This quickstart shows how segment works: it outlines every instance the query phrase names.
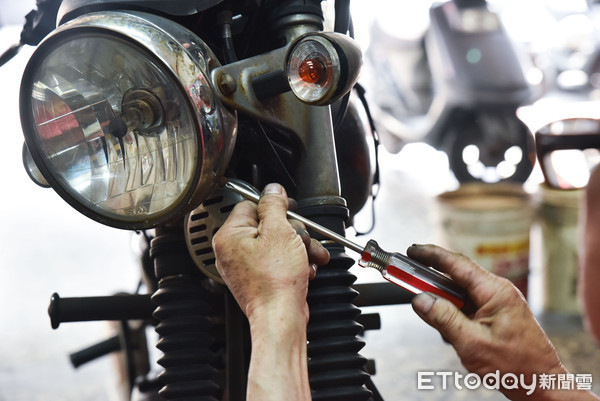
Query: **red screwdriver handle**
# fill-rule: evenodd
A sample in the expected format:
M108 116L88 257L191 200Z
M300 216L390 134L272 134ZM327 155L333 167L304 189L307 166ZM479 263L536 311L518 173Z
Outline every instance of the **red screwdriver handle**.
M403 288L414 294L424 292L428 292L448 300L464 312L469 314L474 312L476 308L468 296L467 292L449 277L431 267L425 266L410 258L399 253L390 253L385 251L379 247L376 241L370 240L366 245L359 261L359 266L376 268L386 280Z

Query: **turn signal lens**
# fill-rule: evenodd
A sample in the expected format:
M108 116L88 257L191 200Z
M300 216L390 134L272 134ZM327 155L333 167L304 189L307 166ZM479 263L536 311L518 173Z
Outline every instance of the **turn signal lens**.
M325 80L327 76L327 68L323 65L322 61L317 58L313 59L307 59L302 62L299 67L299 77L305 82L309 84L322 84Z
M336 88L336 84L340 76L339 60L336 52L332 45L327 41L320 37L315 36L306 39L297 44L291 52L288 61L288 78L291 89L301 101L311 104L321 104L325 101L332 95Z
M358 45L347 36L331 32L320 32L307 34L297 39L295 43L291 44L286 57L286 71L290 88L299 100L310 105L325 105L333 103L351 90L358 78L362 61L362 56Z

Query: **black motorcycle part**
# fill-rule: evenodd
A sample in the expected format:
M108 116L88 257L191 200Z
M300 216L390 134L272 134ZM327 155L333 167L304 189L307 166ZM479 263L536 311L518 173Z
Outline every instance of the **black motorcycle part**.
M290 91L290 87L287 76L283 70L278 70L258 76L252 80L252 86L256 96L259 99L266 99Z
M359 324L363 326L364 330L361 336L365 331L370 330L377 330L381 329L381 319L379 313L369 313L367 314L362 314L358 315L355 319Z
M152 313L155 307L149 295L119 295L99 297L62 298L55 292L51 297L48 313L50 317L52 328L55 329L59 327L60 323L67 322L90 321L102 321L109 320L113 321L126 320L146 320L152 318Z
M35 46L56 27L56 22L57 14L61 1L59 0L36 0L37 9L29 12L25 17L26 21L22 29L20 40L22 44Z
M210 9L224 0L63 0L58 11L58 20L60 24L84 14L97 11L116 10L133 10L155 12L175 16L183 16L192 15Z
M319 268L317 275L310 283L307 300L310 312L310 318L307 330L309 367L309 378L312 391L312 399L316 401L326 401L343 400L350 401L369 400L373 394L365 386L370 376L364 369L367 359L358 354L365 344L356 336L365 330L356 320L361 310L352 304L358 293L350 287L357 278L348 271L355 261L344 253L343 247L333 244L327 244L331 256L328 264ZM301 214L339 233L344 233L344 222L348 216L348 210L341 206L331 205L327 206L309 206L299 210Z
M224 335L224 328L218 317L223 315L223 294L214 288L206 277L201 274L190 257L186 247L183 228L179 226L157 228L157 236L152 240L150 253L155 263L156 276L159 280L159 288L151 298L158 306L153 315L159 322L155 329L160 337L157 347L165 354L157 361L164 369L158 379L164 384L159 393L165 400L187 401L192 400L215 401L221 399L223 375L221 365L223 346L219 341Z
M351 22L350 7L350 0L335 0L335 18L334 31L339 33L346 34L350 27Z
M302 25L310 25L317 31L322 30L324 21L323 12L321 6L321 0L270 0L265 2L264 10L268 12L267 22L273 31L273 38L277 38L278 42L277 47L283 46L287 41L285 33L286 27Z
M113 352L121 350L121 341L119 335L115 335L103 341L81 350L70 354L69 356L72 366L76 368L86 363Z
M367 130L356 105L350 103L339 128L335 130L335 144L340 174L341 194L346 201L350 214L350 223L353 218L363 207L371 195L375 177L372 166L370 150L367 141Z
M302 151L302 146L296 137L285 132L275 129L268 125L244 117L241 114L238 122L239 132L245 133L238 136L226 176L243 180L257 188L261 189L269 183L277 182L286 188L289 197L296 198L296 183L293 178L297 176L297 168Z
M486 0L454 0L454 2L457 6L459 9L470 8L486 7Z
M385 281L380 283L376 283L356 284L352 286L359 294L354 303L355 305L361 307L370 306L397 305L411 303L412 299L414 295L406 290L397 286L391 285Z
M276 24L278 21L283 20L289 17L294 17L298 15L305 14L314 16L322 21L323 19L323 14L321 6L321 0L284 0L282 1L271 1L268 7L270 8L269 19L272 23Z

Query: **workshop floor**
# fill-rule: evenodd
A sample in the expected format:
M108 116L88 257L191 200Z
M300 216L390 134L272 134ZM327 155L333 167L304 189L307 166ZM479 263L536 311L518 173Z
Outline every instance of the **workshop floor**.
M16 59L0 69L2 140L0 151L0 174L2 186L0 202L0 270L2 277L0 284L0 401L22 401L119 400L111 359L100 360L76 370L70 367L67 354L105 338L110 334L107 325L100 323L65 324L55 331L51 329L46 310L50 296L55 291L65 296L107 295L119 291L133 291L137 283L137 266L131 250L131 237L129 233L100 226L75 212L50 190L41 189L30 182L22 167L21 156L22 139L18 116L18 90L20 78L29 50L25 49ZM417 389L417 371L453 371L464 372L452 348L443 342L438 334L422 322L407 305L369 308L364 312L381 312L382 329L366 333L363 355L376 360L377 373L373 380L386 400L502 400L504 396L490 391L455 390L451 385L447 390L426 391ZM435 202L436 195L455 186L443 156L427 147L416 145L399 155L382 154L382 186L376 205L376 228L372 235L384 248L404 251L411 243L439 242ZM582 328L580 319L572 316L550 316L542 321L564 362L574 374L591 374L600 379L600 352ZM21 29L9 27L0 30L0 50L15 41ZM533 250L532 259L532 285L539 284L539 256ZM353 268L360 281L378 280L378 273ZM533 303L539 307L541 291L532 289ZM368 222L369 212L359 220L362 229ZM594 383L595 390L600 394L600 383Z

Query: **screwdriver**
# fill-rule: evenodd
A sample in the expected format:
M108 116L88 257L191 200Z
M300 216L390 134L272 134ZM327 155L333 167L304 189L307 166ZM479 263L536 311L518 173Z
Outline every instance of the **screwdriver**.
M371 238L364 247L349 240L345 237L298 214L287 210L287 217L302 222L305 226L326 237L361 255L358 264L362 267L374 268L379 271L384 279L414 294L418 294L422 292L428 292L447 299L466 313L474 312L474 306L465 291L451 278L432 268L421 264L406 256L396 252L391 253L384 250ZM255 203L259 202L260 198L259 194L229 179L223 186L228 189Z

